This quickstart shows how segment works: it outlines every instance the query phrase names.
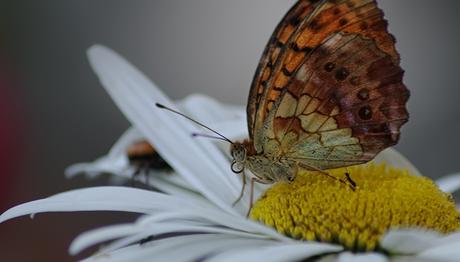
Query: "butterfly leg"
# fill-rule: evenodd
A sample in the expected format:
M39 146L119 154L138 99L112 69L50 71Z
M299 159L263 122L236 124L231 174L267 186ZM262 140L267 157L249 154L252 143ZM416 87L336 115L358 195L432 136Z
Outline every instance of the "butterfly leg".
M351 177L349 173L350 172L346 172L345 175L347 179L348 182L354 187L356 187L356 183Z
M354 192L356 189L356 185L354 181L348 176L347 175L347 180L341 179L334 176L318 168L311 166L303 164L299 164L299 166L305 169L309 170L313 170L319 172L319 173L337 181L347 186L349 186Z
M269 184L273 183L272 181L268 181L262 180L256 177L251 177L250 180L250 199L248 213L247 211L246 217L249 217L250 211L252 210L254 197L254 183L257 182L263 184Z
M242 182L242 188L240 194L236 200L232 203L232 206L235 206L242 198L243 197L246 185L246 176L244 172L245 171L241 172Z

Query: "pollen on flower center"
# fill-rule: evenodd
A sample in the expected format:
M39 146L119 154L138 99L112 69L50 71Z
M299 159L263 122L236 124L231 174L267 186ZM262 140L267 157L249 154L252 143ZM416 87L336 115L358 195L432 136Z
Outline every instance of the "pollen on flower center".
M349 250L358 251L378 250L380 237L390 228L407 227L414 227L430 229L445 233L460 229L460 215L450 195L439 190L435 184L427 178L411 175L405 170L388 167L384 164L370 164L332 170L328 173L344 178L346 171L359 186L356 191L325 176L314 172L304 172L299 174L293 183L278 183L268 190L255 204L250 214L251 218L273 227L281 233L298 240L311 240L334 243L339 243Z

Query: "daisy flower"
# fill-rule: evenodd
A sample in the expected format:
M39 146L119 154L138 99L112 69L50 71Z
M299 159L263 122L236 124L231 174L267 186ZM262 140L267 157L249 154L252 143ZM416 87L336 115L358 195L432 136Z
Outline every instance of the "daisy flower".
M254 188L257 199L248 219L248 194L236 205L231 205L240 193L241 180L231 172L227 143L203 138L192 138L189 134L206 132L192 123L155 107L156 102L181 111L233 139L246 136L245 112L242 107L222 104L205 96L194 95L174 104L148 79L119 55L102 46L94 46L88 51L91 64L103 85L133 126L116 143L107 155L91 163L76 164L65 170L68 177L83 173L92 178L106 172L123 179L130 178L134 171L126 156L127 147L138 140L147 139L174 170L169 172L151 170L146 183L159 191L119 186L96 187L73 190L13 207L0 216L0 222L19 216L43 212L112 211L136 212L142 215L135 222L108 226L81 233L70 246L70 253L75 254L90 246L105 243L98 252L84 261L344 261L458 261L460 255L460 215L450 194L460 186L460 175L452 175L435 183L418 172L416 168L399 153L391 149L385 150L370 164L332 170L331 174L349 173L358 186L355 191L313 172L301 172L293 183L279 183L269 188L259 185Z

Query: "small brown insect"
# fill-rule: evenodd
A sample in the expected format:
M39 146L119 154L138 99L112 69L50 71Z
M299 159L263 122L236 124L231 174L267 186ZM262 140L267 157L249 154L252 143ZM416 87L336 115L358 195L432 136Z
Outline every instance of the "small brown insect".
M135 171L133 174L133 179L142 173L144 173L146 177L146 183L148 179L147 175L150 170L164 171L168 171L173 170L168 164L158 153L148 141L142 140L137 142L136 142L127 148L127 151L126 151L129 162L131 166L135 167Z

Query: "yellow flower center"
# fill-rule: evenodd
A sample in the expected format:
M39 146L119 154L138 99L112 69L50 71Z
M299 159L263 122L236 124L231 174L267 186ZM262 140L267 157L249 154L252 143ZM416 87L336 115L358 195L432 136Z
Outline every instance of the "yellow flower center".
M369 164L327 171L337 177L345 177L346 171L357 185L356 191L325 176L314 172L303 172L291 183L278 183L268 190L255 204L250 214L251 218L273 227L279 232L292 238L300 240L310 240L341 244L347 249L354 251L364 251L379 250L379 241L381 237L389 228L408 227L414 227L430 229L443 233L453 232L460 229L460 214L457 210L450 194L444 193L428 178L411 175L405 170L388 167L384 164L377 165L373 163Z

